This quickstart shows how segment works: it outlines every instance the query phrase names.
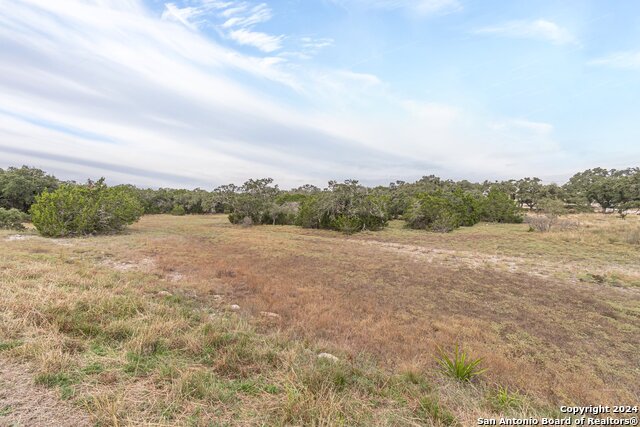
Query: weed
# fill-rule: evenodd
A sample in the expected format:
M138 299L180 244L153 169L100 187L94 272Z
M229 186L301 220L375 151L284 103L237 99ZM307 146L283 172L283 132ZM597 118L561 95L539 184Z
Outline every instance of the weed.
M193 399L198 400L202 400L210 402L228 402L235 397L235 390L226 382L217 378L213 373L203 370L197 370L185 373L177 382L177 397L187 401Z
M10 350L19 346L23 344L24 343L20 340L13 340L9 341L6 341L0 342L0 352L3 351Z
M46 373L37 375L35 379L35 383L39 385L43 385L50 388L57 386L69 386L73 382L71 377L69 374L62 372L56 373Z
M104 370L104 366L99 363L95 362L86 366L81 370L84 374L89 375L94 375L102 373Z
M482 358L475 359L471 359L467 353L460 349L458 345L456 345L454 350L453 357L449 357L442 349L438 348L439 356L438 361L444 374L463 382L469 382L474 378L482 374L487 369L480 369L479 366L482 361Z
M456 419L450 411L445 408L434 398L427 396L419 399L417 414L421 419L428 422L429 421L434 424L440 426L454 426L458 424Z
M522 404L522 396L516 391L509 391L508 387L499 386L494 392L490 394L489 399L491 405L493 409L499 412L504 411L510 409L515 409L519 408Z
M123 368L124 372L130 374L134 376L144 376L148 374L156 368L157 362L157 357L154 355L146 355L134 352L128 352L126 355L127 362Z

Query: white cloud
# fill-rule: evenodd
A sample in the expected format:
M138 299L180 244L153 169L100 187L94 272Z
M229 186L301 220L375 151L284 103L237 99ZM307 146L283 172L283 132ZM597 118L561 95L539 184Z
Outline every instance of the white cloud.
M25 163L64 173L65 178L81 179L103 175L118 181L148 185L211 186L258 176L271 176L284 187L310 182L322 186L328 179L361 178L364 183L416 178L428 172L467 179L518 176L546 171L556 172L553 161L563 154L554 142L552 126L525 119L492 120L456 106L397 96L378 75L351 70L321 69L300 65L296 68L271 55L255 58L224 47L172 18L158 19L133 0L112 7L104 1L91 3L81 0L28 0L0 10L0 158L0 167ZM301 43L326 45L333 42L309 37ZM182 12L181 17L194 24L200 17ZM491 121L503 124L493 128L486 125ZM272 93L285 94L274 100ZM542 142L546 150L537 150Z
M244 29L240 29L229 32L228 37L233 40L242 45L247 45L255 47L261 50L261 51L269 53L281 49L282 45L283 36L272 36L265 33L252 31Z
M635 70L640 69L640 51L627 51L625 52L618 52L599 58L589 61L589 65L603 66L622 69L631 69Z
M284 36L280 35L273 35L253 30L256 25L269 21L273 15L272 11L266 3L253 4L245 1L226 1L196 0L193 5L180 7L173 3L166 3L162 19L178 22L193 30L208 26L212 26L227 38L236 42L241 45L254 47L263 52L270 53L281 49Z
M347 8L353 6L377 9L389 10L402 9L408 10L412 13L417 13L420 15L426 15L448 13L456 12L462 10L462 6L458 0L331 0L335 3Z
M578 44L576 37L568 30L551 21L542 19L527 21L523 20L517 21L511 21L501 25L485 27L473 32L477 34L493 34L507 37L532 39L545 41L558 45L563 45Z
M227 9L223 14L225 17L229 17L222 25L223 28L245 27L251 27L260 23L269 21L272 17L272 12L266 4L262 3L253 7L247 11L246 8Z

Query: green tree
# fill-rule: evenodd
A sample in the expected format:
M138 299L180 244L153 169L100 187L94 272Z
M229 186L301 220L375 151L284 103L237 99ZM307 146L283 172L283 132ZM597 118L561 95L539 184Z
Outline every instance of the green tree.
M482 221L504 223L520 223L524 220L520 209L510 195L501 190L502 187L498 186L496 188L492 188L484 199L481 204L481 213L480 217Z
M270 186L273 182L272 178L255 179L251 179L245 182L234 197L232 201L232 211L229 216L230 222L237 224L242 223L245 218L250 218L254 224L260 224L269 223L273 220L270 211L273 206L274 201L279 192L278 186Z
M522 179L515 182L517 199L521 207L525 205L532 210L536 208L538 202L544 195L544 189L540 179L536 177L532 178L527 177L527 178Z
M58 187L59 181L54 177L39 169L26 166L22 166L21 168L11 167L4 171L0 168L0 206L9 209L14 208L26 213L35 201L35 197L45 191L51 191Z
M387 225L386 197L375 193L371 190L361 185L355 180L347 180L342 183L330 181L327 189L320 193L311 195L305 199L301 205L296 224L309 228L316 228L331 229L348 233L352 233L365 230L379 230Z
M414 198L412 203L405 215L405 219L409 228L422 229L438 232L449 232L460 226L460 218L451 200L445 196L439 191L432 194L426 193L420 194Z

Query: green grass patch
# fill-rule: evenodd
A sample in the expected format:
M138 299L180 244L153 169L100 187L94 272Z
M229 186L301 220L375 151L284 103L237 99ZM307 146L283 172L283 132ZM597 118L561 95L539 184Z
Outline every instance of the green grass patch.
M429 425L444 426L457 426L459 424L454 415L440 404L437 399L429 396L425 396L419 400L416 414L421 420Z
M8 341L4 341L0 342L0 352L10 350L15 348L23 344L23 340L12 340Z

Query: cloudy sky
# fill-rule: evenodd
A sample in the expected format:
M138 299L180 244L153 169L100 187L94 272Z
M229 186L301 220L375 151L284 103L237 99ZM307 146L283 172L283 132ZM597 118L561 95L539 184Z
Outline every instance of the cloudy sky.
M212 187L253 177L272 177L283 187L312 183L321 185L330 179L357 178L368 184L414 179L430 174L457 179L497 179L537 175L548 181L562 181L577 170L596 166L623 167L640 165L640 2L621 1L361 0L54 0L0 0L0 167L26 164L41 167L62 178L82 180L104 176L112 183L129 182L145 186Z

